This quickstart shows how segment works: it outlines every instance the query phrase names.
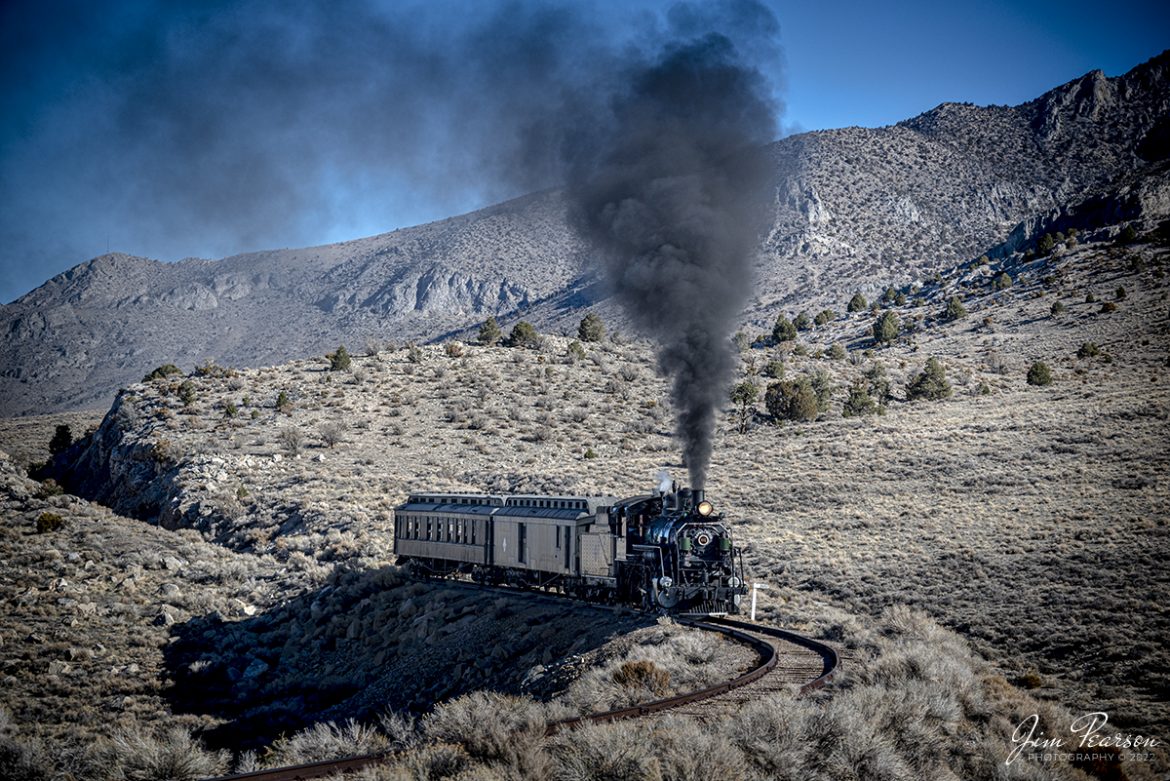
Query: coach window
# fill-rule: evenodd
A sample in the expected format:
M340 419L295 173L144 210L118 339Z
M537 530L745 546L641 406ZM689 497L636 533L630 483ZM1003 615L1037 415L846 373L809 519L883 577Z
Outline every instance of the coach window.
M557 550L561 548L561 527L557 525L556 529L555 542Z
M472 545L476 545L477 529L478 521L472 519L471 524L471 534L470 541Z
M519 541L518 550L518 561L521 563L526 563L526 545L527 541L526 528L526 523L519 523L518 526Z
M427 516L426 521L426 540L429 541L432 539L432 521L430 516Z

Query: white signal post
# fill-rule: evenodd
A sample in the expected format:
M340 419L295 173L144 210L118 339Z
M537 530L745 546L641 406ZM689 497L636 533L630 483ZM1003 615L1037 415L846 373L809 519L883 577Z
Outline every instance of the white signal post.
M750 615L750 620L754 622L756 619L757 597L758 590L768 588L767 584L757 583L753 583L752 588Z

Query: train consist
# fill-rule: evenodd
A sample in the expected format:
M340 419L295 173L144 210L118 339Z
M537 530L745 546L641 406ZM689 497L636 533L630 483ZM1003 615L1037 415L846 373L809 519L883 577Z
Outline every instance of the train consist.
M733 543L730 530L701 492L668 485L649 495L623 499L601 496L564 496L413 493L395 512L395 554L415 571L431 576L469 575L475 582L550 589L589 600L626 603L645 609L678 613L718 614L737 613L741 597L746 593L741 552Z

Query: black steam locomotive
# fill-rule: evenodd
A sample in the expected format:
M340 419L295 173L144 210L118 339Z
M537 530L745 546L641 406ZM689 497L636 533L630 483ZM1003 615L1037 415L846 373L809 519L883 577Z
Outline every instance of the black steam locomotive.
M555 590L585 599L630 604L649 610L710 614L737 613L741 597L746 593L741 552L733 543L730 530L701 492L665 484L650 495L618 500L613 497L414 493L395 512L395 554L415 571L432 576L469 575L475 582Z

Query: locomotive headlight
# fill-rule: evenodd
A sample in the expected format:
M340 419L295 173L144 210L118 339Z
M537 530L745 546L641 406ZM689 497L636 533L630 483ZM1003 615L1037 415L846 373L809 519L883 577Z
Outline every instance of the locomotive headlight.
M736 576L731 576L728 580L728 586L731 588L735 588L739 587L741 583L740 579Z
M713 505L708 501L704 500L699 503L697 507L698 513L703 516L709 516L713 511Z
M667 576L663 576L659 578L658 584L662 588L669 588L673 585L673 581L671 577Z

